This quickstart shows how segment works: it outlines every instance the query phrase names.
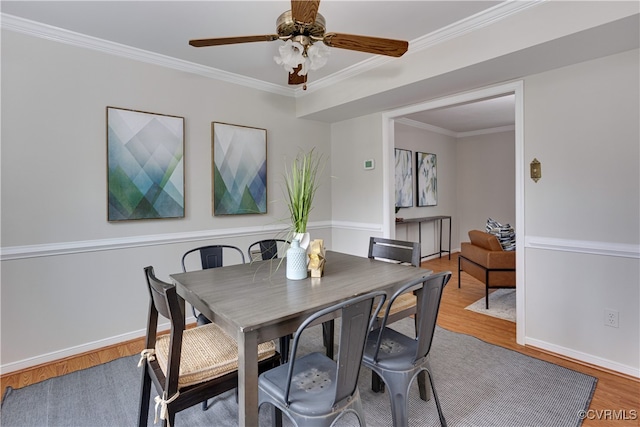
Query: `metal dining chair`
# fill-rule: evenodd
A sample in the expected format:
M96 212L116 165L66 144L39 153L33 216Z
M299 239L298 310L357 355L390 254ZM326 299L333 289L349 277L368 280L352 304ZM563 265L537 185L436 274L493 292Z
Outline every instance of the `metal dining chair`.
M283 239L265 239L252 243L248 248L247 253L249 261L277 259L283 256L286 248L290 243L290 241Z
M408 397L411 384L416 376L422 372L426 372L429 378L441 425L446 427L446 422L435 387L431 368L429 362L429 355L436 326L437 317L443 290L451 277L451 272L447 271L411 281L403 286L389 299L389 303L385 309L380 327L373 330L368 334L362 364L380 376L387 386L390 399L394 427L406 427L408 423ZM387 327L390 312L390 308L395 300L408 292L415 292L417 299L418 321L416 338L409 337L393 329Z
M150 298L145 346L139 365L143 367L138 422L138 426L146 426L149 415L151 388L153 383L158 394L156 398L156 421L159 416L165 426L174 426L175 414L201 402L205 405L208 399L237 387L238 379L238 350L236 340L227 334L218 326L212 323L185 330L184 300L177 295L175 285L161 281L154 275L153 266L144 268ZM279 365L280 358L273 341L259 344L258 351L258 367L260 373ZM171 329L169 334L158 335L157 331L159 316L170 319Z
M253 243L248 248L247 252L250 262L262 260L268 260L277 259L284 254L282 253L290 241L283 239L265 239ZM325 345L327 354L329 357L333 358L334 338L333 340L334 328L333 319L323 323L323 341ZM292 338L291 334L280 338L279 342L281 355L283 364L287 362L289 357L290 343Z
M374 259L389 261L419 267L421 260L421 248L418 242L396 240L377 237L370 237L368 257ZM405 293L394 300L388 315L387 325L407 317L413 316L417 323L417 301L416 296L412 293ZM427 401L429 397L426 385L426 379L425 374L420 374L418 381L421 399ZM384 391L384 384L377 374L373 373L371 389L375 392L380 392ZM376 320L376 327L380 326L386 307L383 307ZM390 304L389 300L386 304Z
M330 426L347 413L355 414L361 425L365 425L363 409L357 384L366 336L372 325L372 313L376 316L387 296L383 291L376 291L359 296L321 310L307 318L296 331L294 338L289 362L260 375L258 383L258 395L259 405L270 404L282 411L296 426ZM305 329L324 316L329 316L340 313L341 320L339 349L336 361L319 352L315 352L299 357L297 356L300 337ZM374 311L374 300L378 301Z
M186 262L191 257L195 258L198 254L200 259L200 267L203 269L215 268L223 266L224 254L227 251L237 252L242 263L245 264L245 259L243 251L238 247L230 245L208 245L191 249L183 254L181 261L183 272L187 272ZM198 325L203 325L212 322L201 313L198 313L192 305L192 311Z
M205 246L197 247L189 250L183 254L181 261L183 272L187 272L187 261L191 258L200 258L200 265L202 269L216 268L224 266L224 256L225 252L229 252L234 255L245 264L245 259L243 251L238 247L230 245L207 245ZM191 308L197 324L199 326L210 324L211 320L207 318L204 314L200 313L192 306ZM207 409L207 401L203 401L202 406L203 411Z

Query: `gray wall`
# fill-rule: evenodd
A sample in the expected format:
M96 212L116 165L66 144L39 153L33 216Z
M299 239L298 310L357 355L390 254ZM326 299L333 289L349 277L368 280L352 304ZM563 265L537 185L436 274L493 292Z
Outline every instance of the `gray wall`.
M2 282L1 321L3 371L30 366L138 336L143 332L146 300L141 267L153 263L162 277L179 270L179 256L188 246L221 239L244 246L259 235L272 234L286 216L277 182L285 160L299 148L316 146L331 158L312 216L314 236L326 238L327 248L362 254L369 235L382 232L385 172L381 167L387 157L381 146L383 125L380 113L330 124L295 119L294 103L291 99L180 72L5 31L2 35ZM536 185L527 177L524 190L525 224L517 224L525 237L524 279L527 344L640 377L639 228L640 206L638 49L564 68L525 77L524 156L527 164L535 156L542 162L543 178ZM186 117L187 218L180 220L111 224L106 222L105 106L109 105ZM264 216L213 218L210 212L210 121L220 121L269 129L269 214ZM604 308L620 311L620 328L603 326ZM372 171L362 170L362 160L374 157L378 166ZM46 322L30 315L36 311Z
M457 207L458 221L456 225L459 231L460 241L468 241L468 231L474 229L484 230L487 218L491 217L503 224L509 224L517 229L515 210L515 139L513 131L504 132L464 137L457 140L457 154L456 158L457 172Z
M1 322L3 371L17 369L143 335L148 297L141 268L153 264L160 278L180 270L180 255L188 248L207 243L226 242L246 248L252 241L277 234L289 221L280 183L285 167L300 149L315 147L331 162L330 125L296 118L293 99L174 70L2 30L2 278ZM182 219L108 223L106 219L106 105L185 117L186 218ZM211 216L211 125L212 120L267 129L268 185L268 213L264 215ZM314 238L323 238L330 249L331 187L329 166L325 169L311 216L310 231Z
M514 224L523 237L524 262L521 269L524 280L522 287L526 318L525 343L563 355L640 377L640 265L639 261L640 245L640 165L638 117L640 113L638 83L640 74L638 52L636 48L630 51L526 77L524 81L524 224ZM333 126L332 139L344 141L368 134L378 116L349 120ZM486 220L489 204L480 205L486 210L475 219L462 210L467 198L458 193L458 207L453 214L461 219L460 240L465 229L478 227ZM342 190L332 194L333 205L350 206L349 219L355 223L366 216L362 207L350 205L349 192ZM465 147L473 141L459 140L458 169L474 163L475 147ZM542 162L542 179L536 184L528 176L528 164L535 157ZM618 310L620 314L620 328L604 326L604 309ZM367 211L384 211L384 186L372 181L378 190L377 204L370 203ZM511 221L511 205L503 206L505 222ZM458 170L458 192L463 179L473 179ZM358 241L365 239L369 230L355 232ZM513 182L505 179L505 192L510 192ZM334 167L333 174L351 173ZM482 176L478 181L479 187L487 185Z

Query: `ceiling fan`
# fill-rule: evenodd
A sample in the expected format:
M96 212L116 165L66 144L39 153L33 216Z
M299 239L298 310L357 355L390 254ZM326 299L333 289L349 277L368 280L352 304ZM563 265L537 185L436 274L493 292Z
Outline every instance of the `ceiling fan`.
M326 32L326 22L324 18L318 11L320 0L291 0L291 9L281 14L276 21L276 34L189 40L189 45L196 47L203 47L242 43L280 40L285 41L285 45L279 48L280 56L274 58L278 64L282 65L289 73L288 83L292 85L304 84L306 90L307 75L308 71L320 68L326 63L328 51L327 47L332 47L394 57L401 57L408 50L408 41L340 33Z

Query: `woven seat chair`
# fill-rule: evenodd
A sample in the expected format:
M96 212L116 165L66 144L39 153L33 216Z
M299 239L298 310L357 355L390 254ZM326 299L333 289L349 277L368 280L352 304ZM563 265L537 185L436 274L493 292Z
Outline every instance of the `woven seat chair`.
M173 426L176 413L236 387L238 380L238 351L236 341L217 325L213 323L185 330L184 300L178 296L174 285L156 279L152 266L144 269L150 297L149 312L145 348L141 355L139 366L143 366L138 425L146 427L149 413L151 385L154 385L158 395L155 399L157 410L155 420L159 416L165 426ZM274 343L270 341L259 345L258 349L259 371L264 372L279 365L281 356L276 352ZM169 334L157 335L157 328L159 315L169 319L172 326Z
M366 336L372 325L372 316L378 313L386 297L385 292L377 291L358 296L321 310L307 318L296 331L294 338L289 362L260 375L258 383L258 395L259 405L270 404L282 411L295 425L309 427L334 425L338 419L348 413L354 413L358 418L361 425L365 425L364 415L357 383ZM339 313L341 320L339 349L336 361L319 352L314 352L297 358L299 340L305 329L323 317ZM376 310L372 308L376 300Z
M369 332L363 357L363 364L381 377L387 386L390 399L394 427L406 427L408 423L408 400L409 390L414 378L422 372L426 372L429 378L441 425L446 427L446 421L442 411L434 383L429 362L429 354L436 326L437 317L443 290L451 277L451 272L447 271L412 281L402 286L389 300L389 305L383 313L383 317L380 327ZM408 292L415 293L417 300L418 317L417 336L413 338L387 327L389 317L394 301Z
M370 240L368 257L373 259L384 260L419 267L421 259L421 249L419 243L406 241L388 239L376 237L371 237ZM414 316L414 320L417 328L417 301L416 296L412 293L405 293L397 297L394 301L388 315L387 324L389 324L410 316ZM421 373L418 380L421 399L425 401L429 400L429 396L426 384L426 375ZM379 376L374 372L372 375L372 389L375 393L384 391L384 383L380 381ZM386 311L385 305L378 314L376 321L375 327L379 327Z

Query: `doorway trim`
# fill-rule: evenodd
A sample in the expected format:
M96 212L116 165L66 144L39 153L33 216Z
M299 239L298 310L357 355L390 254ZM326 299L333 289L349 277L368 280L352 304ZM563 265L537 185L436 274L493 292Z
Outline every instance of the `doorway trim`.
M393 174L394 170L395 120L408 114L470 102L496 96L511 94L515 94L515 192L516 234L516 342L523 346L525 342L525 305L524 226L525 222L524 189L525 174L524 153L524 84L522 80L479 89L400 108L382 113L382 143L383 151L382 155L383 171L383 233L386 238L395 238L394 189L395 182Z

